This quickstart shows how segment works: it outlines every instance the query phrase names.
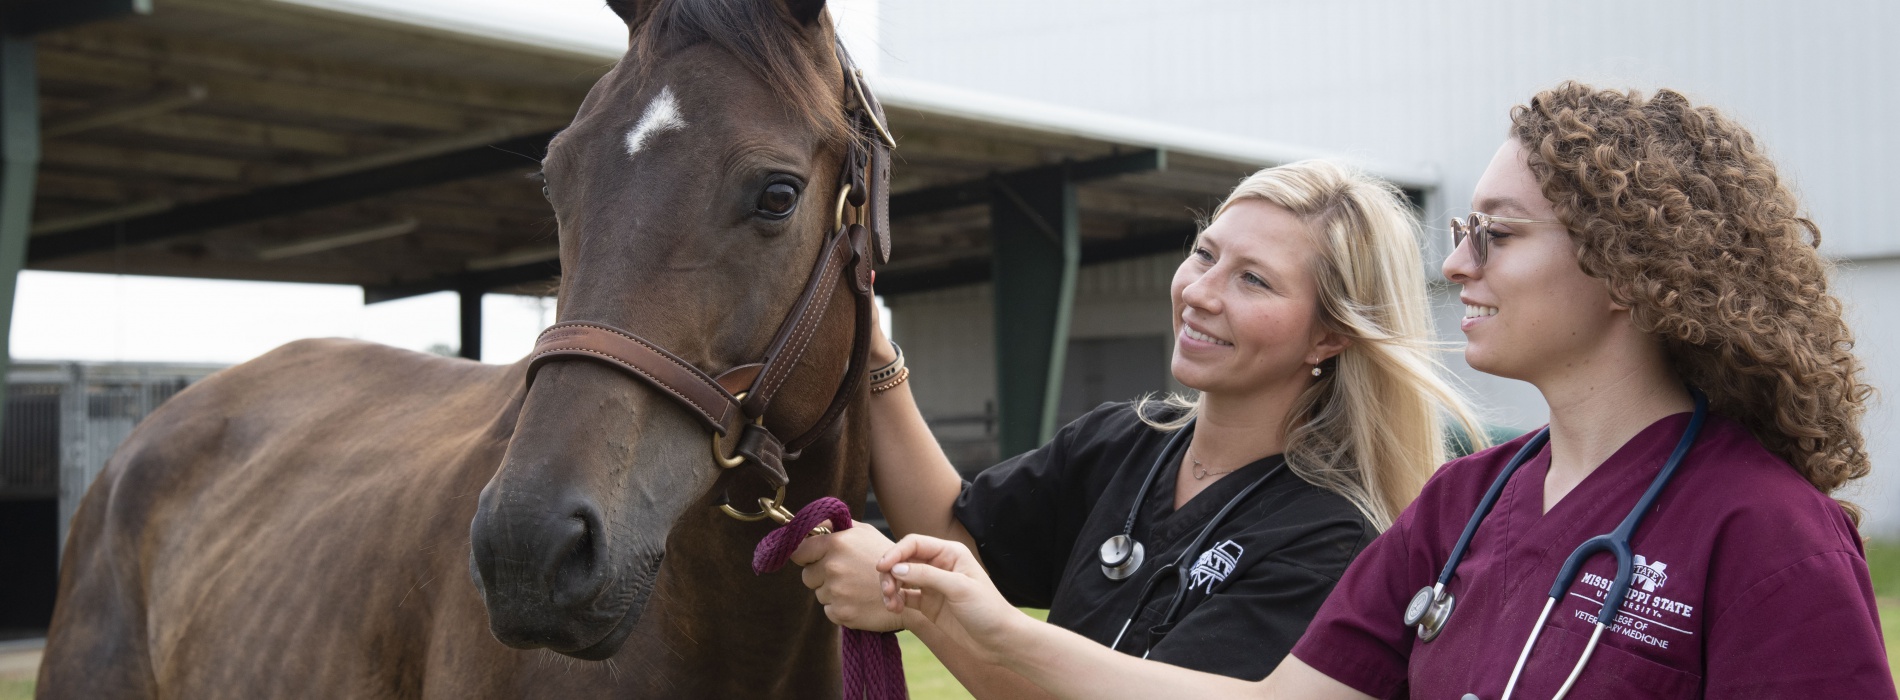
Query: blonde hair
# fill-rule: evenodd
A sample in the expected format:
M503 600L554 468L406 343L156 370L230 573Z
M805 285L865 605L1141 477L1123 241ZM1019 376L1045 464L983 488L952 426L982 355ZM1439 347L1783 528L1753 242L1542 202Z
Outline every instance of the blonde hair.
M1353 341L1337 356L1322 363L1323 373L1300 395L1288 417L1285 457L1289 469L1306 481L1345 496L1382 532L1416 496L1437 466L1448 458L1445 419L1454 419L1481 448L1486 437L1460 391L1445 379L1445 369L1436 359L1417 223L1396 187L1343 165L1323 160L1308 160L1260 171L1242 181L1214 213L1209 223L1241 201L1262 201L1289 211L1307 224L1317 248L1312 271L1318 283L1320 319L1326 329ZM1136 407L1145 423L1162 430L1180 429L1200 413L1200 396L1169 395L1163 399L1143 399ZM1163 421L1146 409L1157 402L1175 409L1176 417Z

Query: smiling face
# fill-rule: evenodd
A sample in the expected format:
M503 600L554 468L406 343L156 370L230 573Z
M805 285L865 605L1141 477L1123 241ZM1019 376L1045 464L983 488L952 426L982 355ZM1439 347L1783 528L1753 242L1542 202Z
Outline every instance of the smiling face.
M1258 200L1240 200L1228 207L1197 239L1193 251L1177 269L1170 288L1176 345L1171 367L1174 377L1184 385L1208 394L1251 394L1310 383L1313 365L1335 355L1345 346L1339 335L1327 332L1321 322L1318 299L1319 285L1312 272L1318 253L1308 225L1286 209Z
M1460 326L1468 339L1464 357L1474 370L1533 383L1558 372L1574 373L1585 369L1611 344L1631 333L1628 310L1612 302L1606 282L1586 275L1579 266L1576 245L1562 224L1493 224L1486 264L1478 267L1470 238L1453 250L1441 267L1447 279L1462 286L1460 297L1467 310ZM1508 139L1495 155L1476 186L1471 205L1474 211L1504 217L1552 221L1558 219L1553 205L1545 199L1528 164L1526 149L1514 139Z

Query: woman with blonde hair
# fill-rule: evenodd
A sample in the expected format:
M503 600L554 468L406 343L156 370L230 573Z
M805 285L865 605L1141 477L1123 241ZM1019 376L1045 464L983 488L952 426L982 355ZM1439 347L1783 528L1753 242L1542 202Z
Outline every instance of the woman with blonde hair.
M1049 621L1114 651L1239 678L1260 678L1292 647L1352 559L1411 501L1445 455L1444 420L1452 417L1476 435L1476 423L1432 356L1426 289L1414 220L1396 188L1334 162L1307 161L1261 171L1243 181L1213 215L1171 281L1175 338L1171 374L1195 396L1105 404L1062 429L1050 443L992 467L965 484L939 450L898 372L875 372L871 403L873 478L878 499L894 531L959 541L980 554L997 584L1014 604L1050 608ZM863 629L891 629L901 620L884 606L873 562L891 543L868 527L808 540L794 556L833 621ZM978 696L1021 697L1025 679L959 652L924 625L916 631Z
M1551 407L1548 428L1442 467L1412 506L1353 564L1286 661L1258 685L1105 654L1061 631L1028 623L999 600L962 544L909 537L880 560L892 609L979 663L995 663L1061 697L1458 698L1894 698L1895 692L1853 507L1830 495L1870 469L1859 424L1869 396L1839 301L1830 293L1819 233L1749 133L1719 112L1666 89L1650 97L1565 82L1513 110L1510 134L1477 184L1470 215L1452 221L1455 248L1442 269L1462 290L1467 362L1479 371L1532 383Z

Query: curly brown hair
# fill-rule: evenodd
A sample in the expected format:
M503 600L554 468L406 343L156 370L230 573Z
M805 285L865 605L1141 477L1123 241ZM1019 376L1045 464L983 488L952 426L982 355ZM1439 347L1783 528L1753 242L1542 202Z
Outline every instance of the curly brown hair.
M1768 450L1790 463L1815 487L1828 494L1871 470L1859 424L1873 389L1860 380L1861 369L1840 301L1827 290L1831 263L1817 252L1821 230L1801 214L1798 199L1748 131L1713 108L1693 105L1681 94L1664 88L1651 97L1565 82L1512 109L1512 135L1529 150L1529 167L1578 246L1581 270L1608 283L1613 300L1630 308L1637 327L1662 339L1677 375L1708 394L1713 411L1740 421ZM1856 525L1861 520L1858 506L1840 502Z

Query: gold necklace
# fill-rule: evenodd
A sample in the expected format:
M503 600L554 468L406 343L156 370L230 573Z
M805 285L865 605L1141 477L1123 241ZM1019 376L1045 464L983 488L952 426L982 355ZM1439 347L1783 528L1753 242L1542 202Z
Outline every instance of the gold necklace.
M1194 477L1197 480L1204 480L1207 476L1222 475L1231 473L1237 469L1232 469L1221 471L1210 471L1205 468L1200 460L1196 459L1191 453L1187 456L1193 465Z

